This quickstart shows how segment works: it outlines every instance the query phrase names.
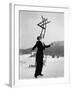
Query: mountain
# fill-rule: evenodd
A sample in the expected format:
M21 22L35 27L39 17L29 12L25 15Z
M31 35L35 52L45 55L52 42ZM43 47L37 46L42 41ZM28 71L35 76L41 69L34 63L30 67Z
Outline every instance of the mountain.
M55 41L54 43L53 41L53 46L49 48L46 48L44 51L45 56L46 55L55 56L62 56L63 58L64 54L64 41ZM29 49L20 49L19 52L20 55L26 54L30 54L32 52L31 49L32 48L27 48ZM35 53L31 56L32 57L36 56L35 55ZM35 51L36 53L36 50L34 50Z
M21 55L26 54L30 54L31 53L31 49L33 48L29 48L27 49L19 49L19 54Z
M58 56L62 56L63 58L64 54L64 42L62 41L57 41L59 42L54 42L54 45L52 47L45 49L44 54L45 52L45 55Z

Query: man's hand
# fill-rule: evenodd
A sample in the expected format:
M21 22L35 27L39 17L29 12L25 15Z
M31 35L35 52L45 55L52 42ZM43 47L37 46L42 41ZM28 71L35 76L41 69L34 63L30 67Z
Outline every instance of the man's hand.
M49 44L52 46L55 44L53 43Z
M31 52L31 55L33 55L33 52Z
M32 50L31 55L34 55L34 52Z

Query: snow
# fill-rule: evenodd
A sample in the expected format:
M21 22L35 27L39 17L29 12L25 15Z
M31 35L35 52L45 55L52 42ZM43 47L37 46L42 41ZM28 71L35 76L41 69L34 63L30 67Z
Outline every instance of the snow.
M47 56L47 58L45 55L44 59L45 65L44 63L42 73L45 75L41 77L42 76L38 76L38 78L54 78L63 77L64 75L64 57L62 57L56 58L58 57L52 58L51 56ZM25 79L34 78L35 68L36 67L28 67L31 65L35 65L35 57L30 57L30 54L26 54L28 55L20 55L20 62L19 60L20 66L20 79Z

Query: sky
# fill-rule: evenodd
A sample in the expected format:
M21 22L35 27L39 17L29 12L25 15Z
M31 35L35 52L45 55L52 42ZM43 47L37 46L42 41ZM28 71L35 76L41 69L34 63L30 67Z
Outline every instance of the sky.
M64 41L64 13L60 12L62 13L58 12L46 12L32 11L26 11L22 10L20 11L19 12L19 16L20 14L19 19L20 20L19 23L20 21L19 25L20 29L19 32L20 30L19 36L20 40L19 38L20 42L20 49L25 49L33 47L37 40L37 36L39 36L42 29L38 26L37 25L38 23L42 21L42 20L41 16L45 16L43 17L48 18L49 21L52 21L46 25L46 32L45 36L44 41L46 45L50 44L51 42L58 41Z

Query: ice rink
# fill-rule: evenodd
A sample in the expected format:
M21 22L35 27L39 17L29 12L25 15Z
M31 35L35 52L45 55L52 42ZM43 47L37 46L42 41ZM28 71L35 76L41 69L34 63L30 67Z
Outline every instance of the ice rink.
M45 75L41 77L42 76L38 76L38 78L57 78L65 76L64 75L64 57L58 57L60 58L55 57L53 58L50 56L46 56L48 57L44 57L44 59L45 65L44 63L42 73ZM20 67L19 71L20 70L19 72L21 73L19 73L20 79L28 79L32 78L30 79L34 78L35 69L34 64L35 66L35 57L30 57L30 54L26 54L28 55L20 55L20 62L19 60Z

